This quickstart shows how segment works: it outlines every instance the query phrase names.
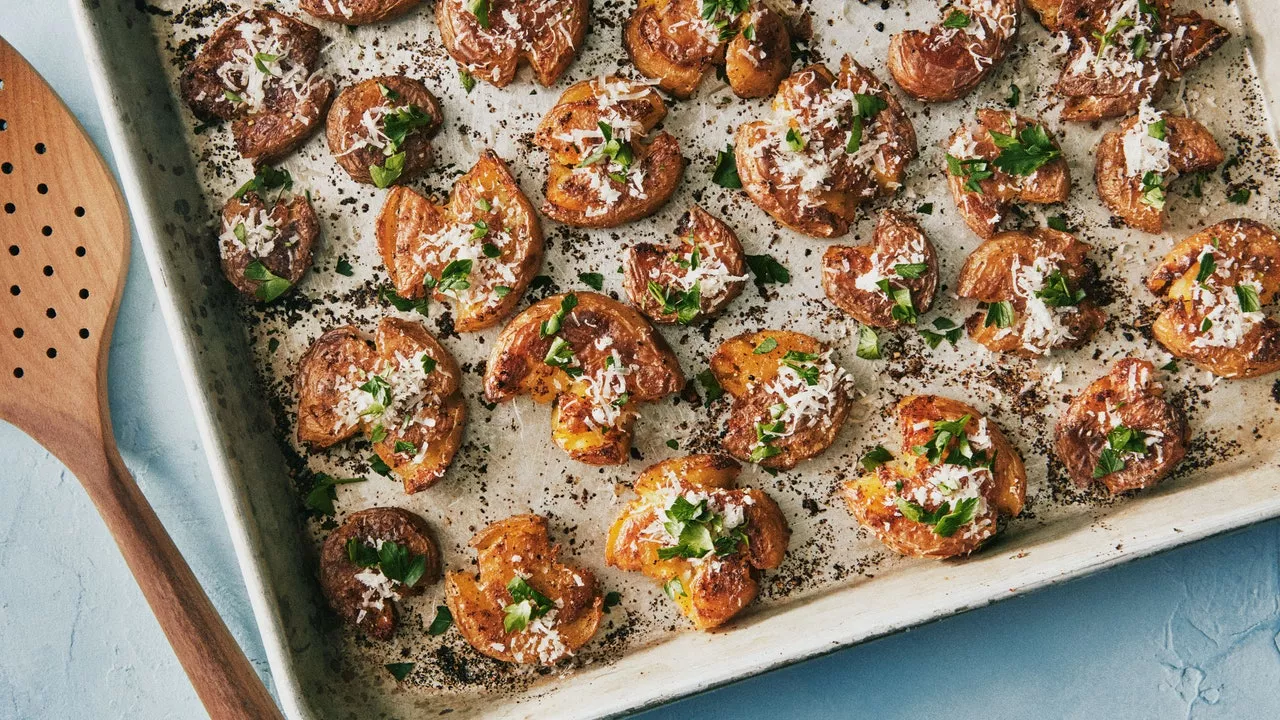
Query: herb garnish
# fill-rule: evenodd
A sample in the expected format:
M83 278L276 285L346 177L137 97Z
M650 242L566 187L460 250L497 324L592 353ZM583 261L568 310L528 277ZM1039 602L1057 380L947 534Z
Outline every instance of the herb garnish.
M1129 453L1145 456L1148 452L1148 447L1146 443L1147 435L1140 431L1134 430L1124 425L1118 425L1107 433L1107 443L1100 453L1097 464L1093 471L1093 478L1097 479L1124 469L1126 465L1123 455Z
M1054 270L1045 281L1044 286L1039 290L1034 291L1034 295L1042 300L1048 307L1066 307L1078 305L1086 296L1086 292L1082 289L1070 290L1062 271Z
M737 168L733 145L726 145L725 150L716 152L715 165L712 178L714 183L722 187L733 189L742 189L742 183Z
M426 572L426 556L412 553L407 545L402 545L386 539L376 548L366 544L355 538L349 538L346 544L347 557L354 564L361 567L375 567L388 579L413 588Z
M540 333L542 337L548 337L559 332L562 323L565 318L578 304L578 300L575 293L569 293L563 297L560 308L549 318L542 323L540 327Z
M922 328L918 331L931 349L936 349L945 338L954 348L963 332L963 328L957 325L948 318L940 317L933 320L933 327L942 332L936 332Z
M1013 310L1011 302L1007 301L1001 301L988 304L986 317L984 321L984 327L989 327L993 325L1001 329L1010 327L1013 323Z
M867 471L872 471L884 464L893 460L893 455L883 446L877 445L871 450L864 454L859 461L863 468Z
M354 477L350 478L335 478L323 473L316 473L315 478L315 483L304 499L306 506L325 515L333 515L335 511L334 502L336 498L336 485L364 482L365 478Z
M275 275L259 260L254 260L246 266L244 273L246 279L260 282L255 291L255 296L260 300L267 303L272 302L290 289L293 285L288 279Z
M858 341L856 351L856 356L862 359L873 360L881 359L881 355L878 335L874 329L869 326L863 325L859 327Z
M293 182L291 175L287 169L277 169L270 166L264 165L258 171L253 178L246 182L232 196L238 200L243 198L247 193L252 192L260 196L271 190L280 190L282 194L292 188ZM276 197L277 201L280 195Z
M980 158L973 158L962 160L948 153L946 159L949 175L964 178L965 182L964 186L967 191L983 194L979 181L992 178L994 174L987 160Z
M772 283L787 284L791 278L789 270L770 255L746 255L746 262L755 278L756 284L760 285Z
M504 607L504 630L509 633L525 631L530 621L543 616L554 607L554 603L546 596L539 592L527 583L525 579L517 575L506 586L508 591L512 598L513 603Z
M994 143L1000 150L999 156L992 163L999 169L1012 175L1029 176L1061 155L1061 151L1053 146L1052 140L1043 126L1036 124L1024 128L1015 135L988 131Z

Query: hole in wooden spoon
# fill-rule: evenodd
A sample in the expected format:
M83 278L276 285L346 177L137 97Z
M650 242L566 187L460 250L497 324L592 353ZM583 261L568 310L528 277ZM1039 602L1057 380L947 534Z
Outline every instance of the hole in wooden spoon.
M43 183L39 183L37 186L37 192L40 194L48 194L48 188L47 184Z
M13 285L10 289L11 294L14 296L18 296L21 292L21 288L17 285Z
M43 267L43 272L46 277L51 277L54 273L53 267L51 265L47 265Z
M24 373L23 368L19 367L14 369L13 374L15 378L21 379Z
M15 245L11 245L9 248L9 254L12 256L18 256L20 252L19 246Z
M16 212L16 206L11 202L5 204L4 209L7 214L12 214Z
M86 249L82 246L78 246L75 250L75 254L79 257L84 257L86 254Z
M86 328L81 328L79 331L79 336L83 339L88 339L90 335L90 331Z
M38 154L44 154L46 151L46 147L44 143L37 143L34 147L35 152Z
M51 226L44 226L41 231L43 235L47 237L53 235L53 230Z
M85 208L78 206L74 209L74 214L78 217L82 217L86 214Z
M82 300L89 298L90 294L89 290L82 288L79 292L79 296Z
M56 318L57 314L54 308L51 307L46 309L46 316L51 319Z
M11 174L13 170L13 165L9 162L5 162L2 164L0 164L0 172L3 172L5 174Z
M13 330L13 334L15 338L20 339L24 336L25 333L23 328L19 327Z

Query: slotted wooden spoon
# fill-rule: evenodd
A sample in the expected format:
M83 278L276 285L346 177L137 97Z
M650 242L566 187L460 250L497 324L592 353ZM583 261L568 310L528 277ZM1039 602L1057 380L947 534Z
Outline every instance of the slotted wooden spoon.
M213 718L282 718L271 698L121 460L111 429L106 380L108 349L128 263L130 228L124 203L109 169L79 124L43 79L7 42L0 38L0 269L0 417L25 431L60 459L76 475L101 514L202 702Z

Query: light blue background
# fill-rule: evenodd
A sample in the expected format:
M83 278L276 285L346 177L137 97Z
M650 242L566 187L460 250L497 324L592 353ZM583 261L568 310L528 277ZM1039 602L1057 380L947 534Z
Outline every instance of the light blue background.
M653 711L644 718L867 717L1280 718L1280 521L1253 528L753 679ZM203 712L108 535L78 484L55 459L16 429L0 422L0 468L5 496L0 511L0 718L199 718ZM265 673L264 655L140 249L136 246L111 354L111 402L116 434L126 461L250 658ZM0 0L0 32L40 70L104 149L106 139L65 0Z

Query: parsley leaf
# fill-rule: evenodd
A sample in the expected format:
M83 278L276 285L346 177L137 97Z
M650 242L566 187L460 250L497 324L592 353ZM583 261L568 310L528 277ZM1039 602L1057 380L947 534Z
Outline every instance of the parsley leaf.
M1166 203L1166 195L1163 176L1156 172L1148 171L1142 176L1142 195L1140 201L1144 204L1159 210L1163 209Z
M578 276L579 280L593 289L600 292L603 288L604 279L602 274L598 273L580 273Z
M927 270L929 266L925 263L919 263L901 264L894 265L894 272L901 277L907 279L919 279Z
M258 286L255 290L255 296L263 302L270 303L289 290L293 286L290 281L273 273L259 260L254 260L246 266L244 274L245 278L259 282Z
M459 67L458 72L459 81L466 94L468 94L476 87L476 81L473 75L463 67Z
M746 255L746 261L752 273L755 277L755 282L760 285L772 283L786 284L790 282L791 277L788 269L770 255Z
M888 279L883 279L877 282L877 286L894 302L891 312L891 317L896 321L908 324L916 324L918 317L918 312L914 306L909 288L893 288Z
M576 294L572 293L568 293L562 299L560 308L549 318L542 323L540 327L540 333L542 337L548 337L559 332L562 323L566 316L577 306L578 302Z
M398 310L404 312L415 311L425 316L428 315L429 299L425 297L420 299L410 299L402 297L396 293L394 289L390 286L383 286L379 294L383 300L389 303Z
M704 402L704 407L709 407L711 403L723 397L724 391L713 373L710 369L705 369L695 376L703 388L705 397Z
M936 332L922 328L919 331L930 349L936 349L944 339L955 347L963 332L963 328L958 326L948 318L938 318L933 321L934 328L942 332Z
M1016 107L1020 104L1021 98L1021 90L1017 84L1010 84L1010 93L1006 99L1006 104L1010 107Z
M403 680L411 673L415 666L414 662L400 662L396 663L389 663L384 666L398 682Z
M1241 310L1246 313L1259 312L1261 307L1260 303L1260 299L1256 288L1250 284L1236 284L1235 289Z
M473 267L473 259L458 259L450 262L444 267L434 288L441 293L452 293L456 296L458 292L468 289L471 285L468 279Z
M1213 253L1206 251L1201 256L1199 260L1199 267L1196 278L1196 283L1203 285L1216 271L1216 260Z
M544 615L555 606L549 598L530 586L524 578L517 575L507 584L507 591L512 596L513 603L504 607L504 629L507 633L524 631L530 621Z
M1013 311L1012 304L1007 300L988 304L987 312L984 323L984 327L989 327L993 325L999 328L1009 328L1013 323Z
M474 16L477 22L483 29L490 29L490 20L489 16L490 8L490 0L467 0L466 5L466 10Z
M1230 193L1227 198L1231 203L1243 205L1249 202L1252 193L1249 187L1240 187Z
M966 190L980 194L984 193L979 182L995 176L988 162L981 158L973 158L962 160L948 153L946 159L949 174L956 177L962 177L965 181L964 186Z
M753 354L757 355L766 354L772 351L778 347L778 342L774 337L770 336L761 341L753 350Z
M402 175L405 165L407 155L403 152L399 152L386 157L382 166L374 164L369 167L370 176L377 188L386 188L396 181Z
M893 455L883 446L877 445L871 450L864 454L859 461L863 468L868 471L872 471L885 463L893 460Z
M305 503L308 508L329 516L335 513L334 501L336 500L336 485L349 484L366 481L364 478L335 478L323 473L316 473L315 478L315 484L306 496Z
M873 360L881 359L881 355L878 335L874 329L870 326L862 325L859 329L857 349L856 350L856 356L862 359Z
M261 196L266 192L272 190L288 191L292 188L293 182L291 175L287 169L278 169L265 165L260 168L255 176L244 184L232 196L237 199L242 199L247 194L252 192Z
M339 274L348 277L353 276L354 272L353 267L347 259L341 257L337 262L335 271Z
M453 623L453 619L450 609L445 605L438 605L436 615L432 622L428 628L428 633L433 636L438 636L443 634L450 628Z
M1047 219L1047 225L1052 229L1062 232L1069 232L1069 226L1066 217L1063 215L1057 215L1051 216Z
M1053 146L1052 140L1043 126L1036 124L1024 128L1015 135L1008 135L989 130L989 135L1000 150L1000 155L992 162L998 169L1014 175L1029 176L1048 163L1056 159L1061 155L1061 151Z
M1066 307L1078 305L1086 296L1085 290L1081 289L1071 290L1066 281L1066 277L1058 270L1054 270L1045 281L1044 287L1034 293L1036 297L1042 299L1047 306L1054 307Z
M969 15L958 10L952 10L942 23L942 27L950 29L960 29L968 27L971 23L971 19Z
M737 169L735 155L732 145L727 145L725 150L717 152L712 178L714 183L722 187L733 189L739 189L743 186Z

